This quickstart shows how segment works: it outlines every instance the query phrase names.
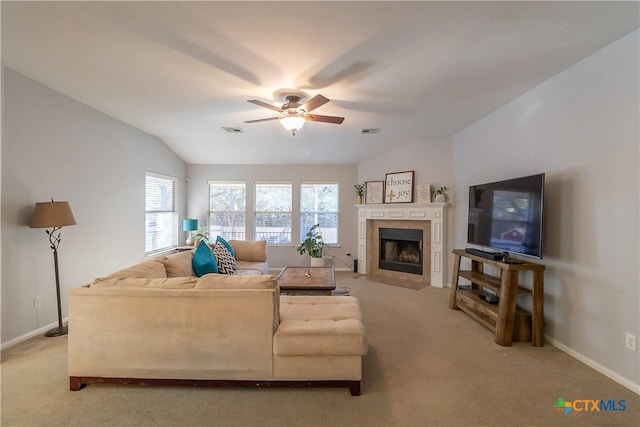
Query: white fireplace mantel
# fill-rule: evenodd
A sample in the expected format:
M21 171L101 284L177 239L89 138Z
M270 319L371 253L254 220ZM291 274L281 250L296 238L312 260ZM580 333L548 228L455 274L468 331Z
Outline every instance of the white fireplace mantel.
M443 288L445 283L446 265L446 244L447 240L446 233L446 210L448 203L437 203L417 204L413 203L401 204L362 204L356 205L358 212L358 272L367 274L369 252L367 234L367 220L410 220L431 221L431 267L430 278L431 286Z

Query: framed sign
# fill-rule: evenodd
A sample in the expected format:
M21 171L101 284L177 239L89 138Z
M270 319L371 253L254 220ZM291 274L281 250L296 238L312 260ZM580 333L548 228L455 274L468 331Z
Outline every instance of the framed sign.
M365 184L365 204L378 204L383 203L384 187L384 181L366 181Z
M384 203L411 203L413 200L413 191L414 171L407 171L405 172L389 173L385 175L385 192Z
M431 201L431 188L432 188L431 184L416 184L416 202L419 203L430 203Z

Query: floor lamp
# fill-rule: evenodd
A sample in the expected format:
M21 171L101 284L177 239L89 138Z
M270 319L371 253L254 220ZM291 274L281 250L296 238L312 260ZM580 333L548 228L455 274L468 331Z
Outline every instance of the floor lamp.
M61 241L61 236L60 229L64 226L75 225L76 222L68 202L64 201L53 201L49 202L38 202L35 207L33 215L29 225L30 228L51 228L51 230L46 230L47 235L49 236L50 246L53 251L57 297L58 323L58 327L53 328L46 332L45 336L50 337L65 335L68 333L68 327L62 325L62 318L60 286L57 249Z

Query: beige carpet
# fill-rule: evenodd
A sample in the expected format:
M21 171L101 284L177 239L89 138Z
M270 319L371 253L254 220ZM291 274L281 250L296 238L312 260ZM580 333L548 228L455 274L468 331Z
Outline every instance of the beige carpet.
M367 274L369 275L361 275L356 278L373 282L389 285L402 287L407 289L420 290L430 286L426 284L419 282L408 281L381 275Z
M66 370L66 338L36 338L5 351L2 360L1 426L144 426L414 426L546 426L555 425L640 426L640 400L637 395L549 345L539 349L520 342L509 348L494 345L490 332L459 311L448 310L448 290L428 287L418 291L354 278L351 273L338 273L338 286L350 287L351 294L361 299L371 349L364 361L363 395L351 398L347 389L225 389L170 387L91 385L78 392L69 392ZM569 400L587 399L626 400L625 412L570 412L566 417L553 408L559 397Z

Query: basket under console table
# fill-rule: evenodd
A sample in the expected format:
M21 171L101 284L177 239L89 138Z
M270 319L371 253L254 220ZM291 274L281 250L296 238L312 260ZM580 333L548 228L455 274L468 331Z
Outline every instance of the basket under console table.
M504 346L510 346L514 339L521 341L530 339L533 346L543 346L544 265L529 262L509 263L498 260L488 259L468 253L461 249L455 249L451 292L450 297L449 308L454 310L460 309L487 328L495 332L495 343ZM516 306L516 297L519 293L532 296L532 313L527 312ZM533 277L533 285L531 290L519 285L519 275L520 271L532 271ZM486 289L493 291L498 297L498 304L492 304L482 299ZM483 271L485 265L494 266L500 270L500 277L496 277ZM471 282L471 289L460 289L457 282L461 276ZM471 270L460 270L460 264L463 257L471 260Z

